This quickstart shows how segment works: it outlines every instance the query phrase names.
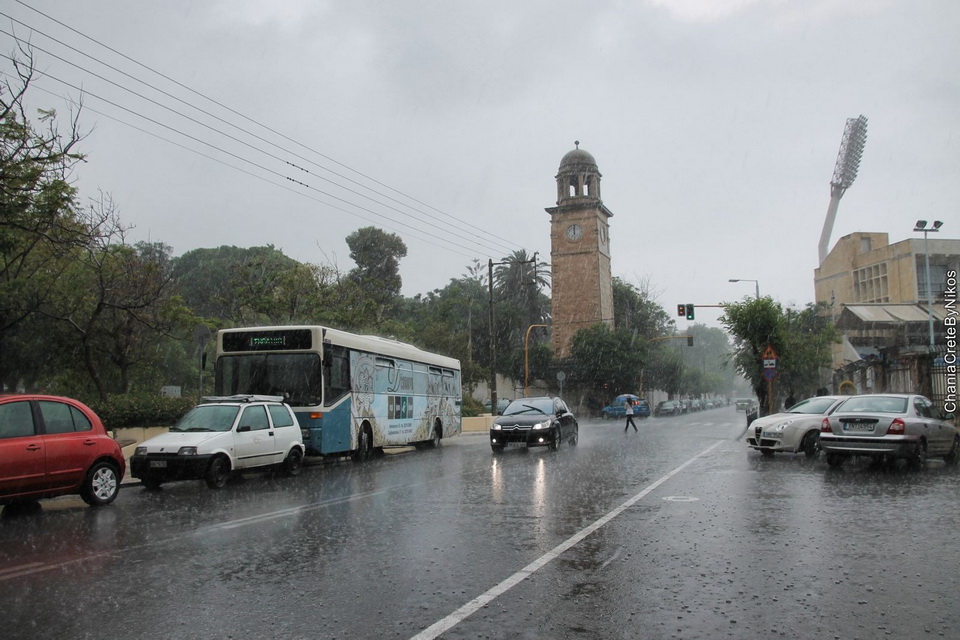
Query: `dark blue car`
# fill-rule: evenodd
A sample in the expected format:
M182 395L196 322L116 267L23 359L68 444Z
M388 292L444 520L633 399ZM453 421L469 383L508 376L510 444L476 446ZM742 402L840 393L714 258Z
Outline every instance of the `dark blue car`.
M649 405L644 399L632 394L623 394L618 396L608 405L602 408L600 414L602 418L623 418L625 415L625 405L628 400L633 404L633 413L635 417L642 418L646 418L650 416L651 411Z

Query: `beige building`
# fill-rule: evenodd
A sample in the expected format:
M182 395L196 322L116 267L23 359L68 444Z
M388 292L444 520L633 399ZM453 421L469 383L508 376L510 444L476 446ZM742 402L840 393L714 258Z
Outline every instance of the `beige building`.
M960 264L960 240L911 238L890 245L888 233L870 232L857 232L840 238L819 268L815 270L815 283L816 301L831 303L839 313L839 305L870 303L926 303L928 293L925 272L925 242L929 243L931 276L935 304L943 302L943 292L947 269L957 269Z
M555 357L561 358L570 356L570 340L576 332L600 322L613 326L613 296L608 219L614 214L602 204L600 188L600 173L596 162L592 155L578 147L578 142L577 147L562 158L557 176L557 206L545 209L551 217L552 311L552 338Z
M829 304L836 325L842 334L842 343L833 347L834 386L837 392L841 383L847 387L843 391L869 392L882 391L921 391L935 399L939 395L935 362L945 343L944 296L948 272L960 270L960 240L917 237L890 244L888 233L858 232L840 238L815 273L816 301ZM933 349L930 348L930 317L933 321ZM930 276L926 274L927 247L929 251ZM928 300L931 293L934 303L930 314Z

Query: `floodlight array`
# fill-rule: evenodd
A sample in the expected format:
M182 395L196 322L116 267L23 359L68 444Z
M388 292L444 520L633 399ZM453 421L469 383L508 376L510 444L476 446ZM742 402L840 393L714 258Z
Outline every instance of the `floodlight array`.
M846 190L855 181L865 145L867 134L867 119L863 114L856 118L847 118L845 127L831 185Z

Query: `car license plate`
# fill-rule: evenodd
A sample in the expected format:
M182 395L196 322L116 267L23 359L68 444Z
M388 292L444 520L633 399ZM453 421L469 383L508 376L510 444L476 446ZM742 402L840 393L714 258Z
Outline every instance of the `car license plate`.
M166 468L168 463L164 460L153 460L149 463L150 468Z
M871 424L844 423L842 428L846 431L873 431L875 427Z

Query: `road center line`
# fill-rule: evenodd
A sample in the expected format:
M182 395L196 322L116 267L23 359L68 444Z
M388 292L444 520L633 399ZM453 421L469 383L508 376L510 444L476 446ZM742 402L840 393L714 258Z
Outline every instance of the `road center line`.
M720 445L722 441L714 444L669 472L620 505L529 564L479 596L468 602L455 611L414 636L409 640L433 640L441 634L455 626L493 600L517 585L553 560L625 511L665 482L686 468L698 459L708 454Z

